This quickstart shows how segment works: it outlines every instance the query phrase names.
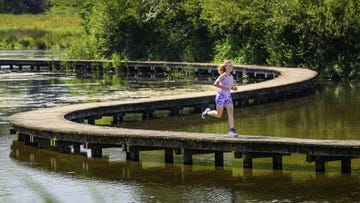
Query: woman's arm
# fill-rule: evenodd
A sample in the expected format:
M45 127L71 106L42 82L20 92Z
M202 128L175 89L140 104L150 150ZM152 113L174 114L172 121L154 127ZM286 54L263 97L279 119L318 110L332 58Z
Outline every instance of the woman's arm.
M216 80L215 79L214 86L223 90L230 90L230 88L224 87L220 85L220 82L223 81L226 77L226 73L221 74Z

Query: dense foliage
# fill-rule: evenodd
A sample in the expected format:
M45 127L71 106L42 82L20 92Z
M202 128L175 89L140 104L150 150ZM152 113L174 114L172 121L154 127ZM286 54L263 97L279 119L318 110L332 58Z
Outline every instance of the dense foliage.
M219 62L225 59L230 59L239 64L262 64L278 66L285 66L308 67L318 71L324 76L329 77L359 79L360 53L360 0L354 0L238 0L108 0L104 1L94 0L75 0L71 1L61 0L42 0L51 4L47 12L57 13L65 8L78 8L84 21L85 35L82 39L75 41L69 52L69 56L75 58L124 58L132 60L154 60L212 62ZM14 2L7 0L0 0L0 2ZM32 0L21 0L26 3Z
M201 1L196 0L186 1L164 1L142 0L124 0L104 1L88 0L84 7L82 14L85 21L85 29L88 37L74 46L78 50L72 50L71 53L80 53L80 57L93 58L107 58L115 54L124 57L135 60L157 60L180 61L208 61L212 60L212 50L214 41L205 21L201 19Z
M220 62L224 59L231 59L240 64L263 64L279 66L286 66L309 67L318 71L326 77L359 78L360 53L360 0L288 0L284 1L270 0L225 0L221 1L213 0L119 0L105 1L87 0L82 15L85 20L86 40L82 41L72 51L73 56L78 56L92 58L109 58L115 54L133 60L206 61Z

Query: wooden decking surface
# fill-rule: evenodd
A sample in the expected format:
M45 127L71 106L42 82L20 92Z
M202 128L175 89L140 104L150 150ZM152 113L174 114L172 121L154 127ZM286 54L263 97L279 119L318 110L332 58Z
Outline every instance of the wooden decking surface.
M193 93L185 95L165 96L160 98L138 99L123 101L118 101L82 104L49 108L15 114L8 119L14 129L18 132L38 137L50 139L56 138L57 140L78 142L107 145L107 144L167 148L189 148L199 150L253 152L303 153L310 155L319 155L348 156L355 157L360 155L360 140L323 140L273 137L257 135L239 135L236 139L225 134L216 134L162 131L116 128L112 127L96 126L78 123L65 119L67 116L79 111L84 112L95 109L104 109L116 107L120 107L124 105L141 105L160 101L162 102L178 100L180 101L197 98L208 97L212 97L216 94L212 91L206 92ZM258 68L280 72L280 75L274 79L259 83L242 86L232 95L240 95L245 92L252 91L257 91L265 89L281 88L312 80L317 76L316 72L307 69L267 67L246 66L247 68L254 69Z

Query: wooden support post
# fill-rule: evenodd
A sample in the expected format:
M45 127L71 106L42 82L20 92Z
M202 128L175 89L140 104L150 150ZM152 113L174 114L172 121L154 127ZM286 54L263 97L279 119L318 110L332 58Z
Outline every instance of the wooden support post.
M192 165L193 161L192 156L193 156L193 152L190 150L188 150L184 149L183 158L183 163L187 165Z
M17 132L16 136L17 134L17 140L20 141L24 142L26 144L30 143L30 136L29 135Z
M344 173L351 173L351 158L343 158L341 161L341 172Z
M315 159L315 171L317 172L321 172L321 173L325 172L325 160L319 157L318 157L316 161Z
M100 146L92 146L91 149L91 156L94 157L102 157L102 147Z
M282 170L282 155L278 154L277 155L273 155L272 160L273 158L273 170Z
M246 168L253 168L253 164L252 157L248 155L245 155L243 158L243 167Z
M171 116L175 116L179 115L179 107L172 107L171 110Z
M80 150L80 144L78 143L74 143L73 146L73 153L76 154L80 154L81 153Z
M356 158L358 157L340 156L333 156L327 155L329 156L319 155L307 155L307 160L308 162L312 162L315 161L315 171L318 172L325 172L325 164L326 162L335 161L341 161L341 172L344 173L351 173L351 158Z
M181 155L182 154L182 150L180 148L176 148L175 150L174 148L174 153L177 155Z
M32 146L34 146L40 149L50 149L50 150L54 148L51 147L51 143L50 141L51 139L36 137L34 137L32 142Z
M174 162L173 153L173 149L171 148L166 148L165 151L165 163L172 163Z
M118 125L122 123L123 121L123 115L124 117L123 113L117 113L119 114L115 114L114 113L113 118L112 124L114 125Z
M242 152L240 151L235 151L234 154L234 158L242 158Z
M126 160L134 161L138 161L140 160L139 157L139 151L135 149L130 149L130 151L126 152Z
M244 168L252 168L253 166L253 159L256 158L263 158L272 157L273 163L273 170L282 170L282 156L287 156L291 154L289 153L282 153L264 152L244 152L243 155L244 161L243 159L244 164Z
M152 118L153 118L153 112L155 111L151 110L146 110L148 111L144 111L142 114L142 120L146 120Z
M88 119L88 124L93 125L95 125L95 119L93 118L88 118L87 121Z
M170 149L162 147L155 147L139 146L135 146L123 145L123 151L126 151L126 160L137 161L139 161L139 152L141 151L158 150L166 150L165 153L165 161L173 162L172 159L172 149L170 152ZM117 146L119 145L115 145L113 146Z
M224 158L223 153L225 152L221 151L203 150L185 149L183 149L183 159L184 164L192 165L193 161L193 155L196 154L203 154L214 153L215 162L215 166L223 166L224 164Z
M11 134L16 134L17 132L15 129L11 128L9 132Z
M136 161L140 161L139 156L139 152L142 151L157 150L161 150L165 148L154 147L138 146L133 146L123 145L123 149L126 150L126 160ZM166 161L171 161L171 160L170 156L172 155L166 154L170 157L164 158L169 160ZM169 154L169 151L168 152Z
M151 66L150 69L152 72L152 74L156 74L156 67L155 66Z
M54 136L54 138L52 138L48 141L50 141L50 147L54 147L53 148L57 146L57 140Z
M194 72L197 73L199 72L199 68L196 66L194 67L192 68L194 68Z
M24 142L26 146L27 145L35 147L40 148L40 145L38 141L38 138L32 135L26 135L24 136L28 136L27 137Z
M319 156L311 155L307 155L306 160L308 162L315 162L315 172L325 172L325 165L327 156Z
M220 151L219 152L215 152L215 165L216 167L220 167L224 166L224 153Z

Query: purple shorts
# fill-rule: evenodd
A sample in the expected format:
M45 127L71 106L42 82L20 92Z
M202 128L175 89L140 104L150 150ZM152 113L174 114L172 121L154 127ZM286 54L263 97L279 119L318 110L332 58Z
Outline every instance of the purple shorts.
M231 95L226 94L218 93L215 98L216 107L220 108L224 108L226 105L233 104L233 103Z

